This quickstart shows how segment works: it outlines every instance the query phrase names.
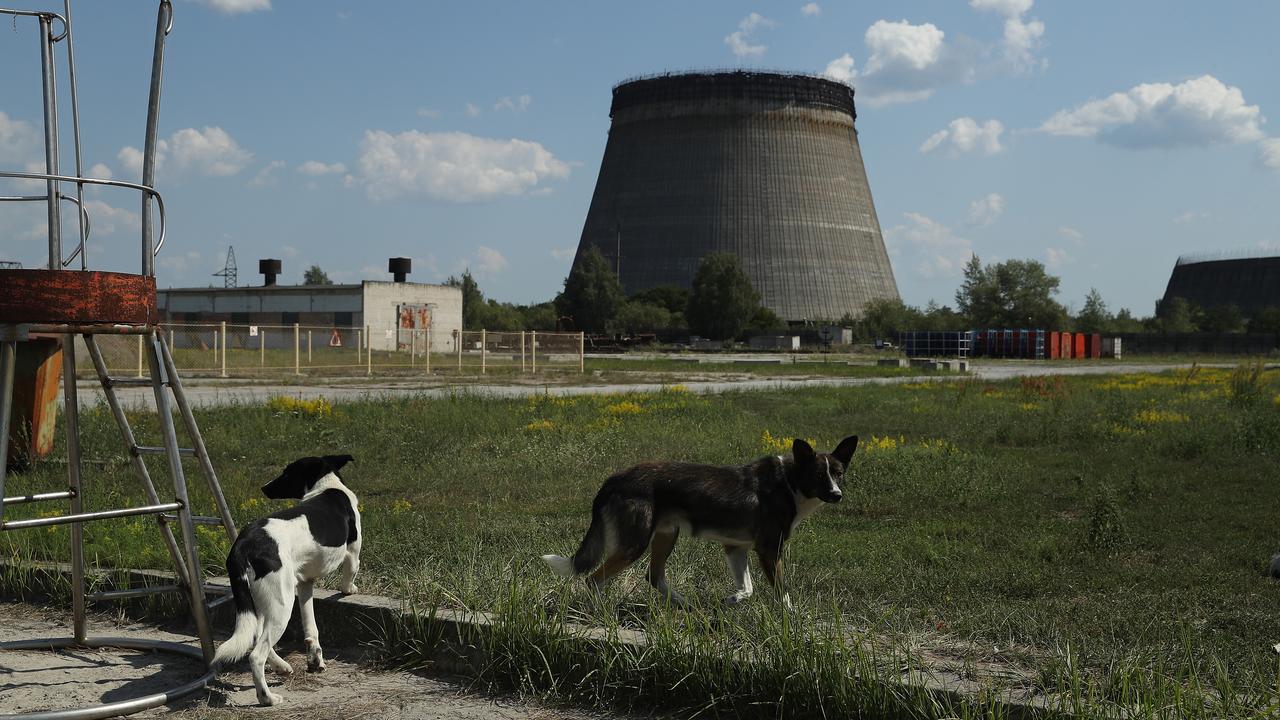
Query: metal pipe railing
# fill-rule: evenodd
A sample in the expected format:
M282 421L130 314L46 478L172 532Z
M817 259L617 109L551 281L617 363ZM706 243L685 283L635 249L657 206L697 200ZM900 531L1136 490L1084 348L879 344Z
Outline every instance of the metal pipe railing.
M83 165L80 129L78 117L78 98L73 37L71 30L71 17L70 0L64 0L64 6L67 48L68 75L71 98L71 116L77 177L83 177ZM79 242L74 253L62 262L65 268L79 254L81 262L81 270L87 270L87 247L88 233L83 212L84 182L76 182L76 203L80 210L78 228Z
M60 175L54 175L46 173L34 173L10 171L0 171L0 178L5 177L19 179L46 180L52 179L56 180L137 190L146 194L155 200L160 217L160 231L158 240L153 250L153 255L159 253L164 244L166 236L166 215L163 198L160 193L151 187L141 184L123 181ZM154 271L142 274L154 275ZM11 196L15 197L28 197L26 196Z
M61 221L59 203L60 188L54 176L59 176L57 110L54 56L50 17L39 14L42 86L45 151L47 217L48 247L48 270L61 269Z
M0 172L0 177L39 180L46 182L46 193L41 196L0 197L0 201L43 201L47 203L48 269L55 270L68 266L79 256L82 271L87 269L87 243L91 234L88 216L83 206L85 184L93 184L132 188L144 191L141 223L143 256L141 274L154 277L154 258L165 242L163 200L154 189L160 95L162 82L165 39L173 27L172 0L160 0L157 16L143 161L143 175L141 184L85 178L78 105L78 85L71 28L70 0L63 0L64 14L43 11L0 8L0 15L36 18L39 24L45 151L45 173ZM53 45L65 39L67 43L67 69L71 98L71 116L75 157L75 175L62 175L59 168L59 139L57 97L57 73ZM74 201L78 207L78 245L63 259L60 200ZM158 237L155 229L151 198L155 198L161 216ZM75 183L75 200L59 190L62 182ZM61 32L54 33L54 22L61 23Z
M157 22L148 104L142 171L142 184L148 187L154 187L159 108L162 82L165 39L172 28L172 6L170 0L161 0L157 14ZM141 219L142 247L142 275L154 276L154 255L160 249L158 245L153 248L153 229L150 203L144 200Z

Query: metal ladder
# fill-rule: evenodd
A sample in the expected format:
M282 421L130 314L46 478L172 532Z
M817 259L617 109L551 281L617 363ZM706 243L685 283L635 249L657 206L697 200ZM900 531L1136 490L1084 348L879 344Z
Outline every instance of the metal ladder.
M74 633L77 642L86 639L85 600L104 601L186 590L205 662L212 659L213 645L209 616L212 609L231 598L227 587L207 585L200 562L195 525L221 525L230 540L234 540L236 528L162 331L154 326L113 326L113 333L143 335L151 376L139 378L110 377L94 332L81 333L108 405L116 423L134 471L141 481L148 505L85 511L80 475L79 417L75 375L64 378L68 446L69 490L5 497L0 502L0 532L72 523L72 585ZM85 593L82 522L141 515L154 515L176 570L178 584ZM161 445L139 445L116 391L116 387L149 386L153 390L162 439ZM5 341L0 367L0 458L6 457L16 342ZM216 505L217 516L199 516L192 513L182 458L195 457ZM72 513L61 516L4 521L4 506L21 503L69 499ZM162 502L144 457L165 456L173 486L173 501ZM180 448L172 411L175 404L192 446ZM64 342L68 368L74 368L74 345ZM183 539L180 545L170 524L177 522ZM5 469L0 466L0 496L3 492ZM208 594L222 595L210 603Z

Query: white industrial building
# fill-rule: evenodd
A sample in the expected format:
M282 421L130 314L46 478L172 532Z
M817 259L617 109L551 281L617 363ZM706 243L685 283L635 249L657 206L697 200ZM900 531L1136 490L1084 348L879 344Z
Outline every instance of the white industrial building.
M392 350L406 347L411 331L418 331L414 342L421 351L429 335L432 352L454 352L457 333L462 330L462 293L459 287L399 281L363 281L358 284L308 285L285 286L274 284L274 273L267 273L267 285L252 287L214 288L172 288L157 290L158 308L162 322L177 324L216 324L224 322L229 326L286 327L296 324L303 327L337 332L344 345L354 345L356 329L368 329L367 345L375 350ZM275 332L278 343L292 343L292 336ZM279 273L279 261L274 261L275 272ZM268 339L268 348L276 343Z

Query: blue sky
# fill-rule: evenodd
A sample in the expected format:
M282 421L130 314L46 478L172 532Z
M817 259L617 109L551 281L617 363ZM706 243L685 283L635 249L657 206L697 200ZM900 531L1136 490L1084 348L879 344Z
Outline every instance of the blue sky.
M438 281L469 266L488 296L521 303L548 299L560 288L578 241L607 137L610 87L627 77L669 70L752 67L827 74L855 85L860 139L878 211L904 301L951 303L967 256L1038 259L1063 278L1060 300L1078 309L1092 286L1112 305L1149 315L1179 253L1280 246L1280 118L1277 44L1280 4L1253 0L1204 3L987 0L915 2L367 3L288 0L178 0L169 47L160 130L165 145L158 182L170 209L170 236L156 266L160 286L207 285L234 244L243 283L256 280L256 258L281 257L289 283L315 262L340 281L385 277L387 256L412 256L415 281ZM73 6L86 166L119 179L137 179L155 9L151 2L81 2ZM0 22L0 168L40 166L40 92L34 21ZM138 199L124 190L91 192L93 268L136 270ZM44 264L43 208L0 206L0 258ZM65 113L63 169L74 167ZM61 3L17 2L20 7L60 9ZM6 182L1 192L41 191Z

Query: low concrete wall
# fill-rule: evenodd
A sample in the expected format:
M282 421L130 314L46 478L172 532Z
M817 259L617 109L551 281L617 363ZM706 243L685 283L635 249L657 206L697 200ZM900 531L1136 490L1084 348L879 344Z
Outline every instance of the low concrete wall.
M314 608L323 646L328 651L340 648L356 648L385 637L384 629L424 627L436 641L431 663L437 671L469 676L488 662L478 641L498 626L496 617L488 613L440 608L415 613L401 601L387 597L361 594L349 595L317 587L314 593ZM62 563L14 564L0 560L0 576L9 572L32 572L31 579L20 594L7 587L0 587L0 596L23 600L66 596L70 581L70 565ZM941 705L956 705L976 698L970 682L955 673L933 671L914 674L899 684L923 691ZM566 631L585 656L595 655L601 643L632 645L639 651L648 641L644 632L621 629L614 631L567 622ZM1014 719L1069 716L1059 711L1051 711L1044 695L986 689L1002 701L1003 717ZM171 572L129 570L108 572L91 571L89 581L104 589L174 584L175 578ZM230 601L218 606L213 615L214 629L228 636L235 619ZM181 602L172 602L167 620L187 619L187 630L194 638L194 627ZM284 639L300 644L302 636L298 621L298 612L294 612ZM134 607L147 607L147 599L122 601ZM229 588L226 578L213 578L210 584ZM58 636L71 635L70 627Z

